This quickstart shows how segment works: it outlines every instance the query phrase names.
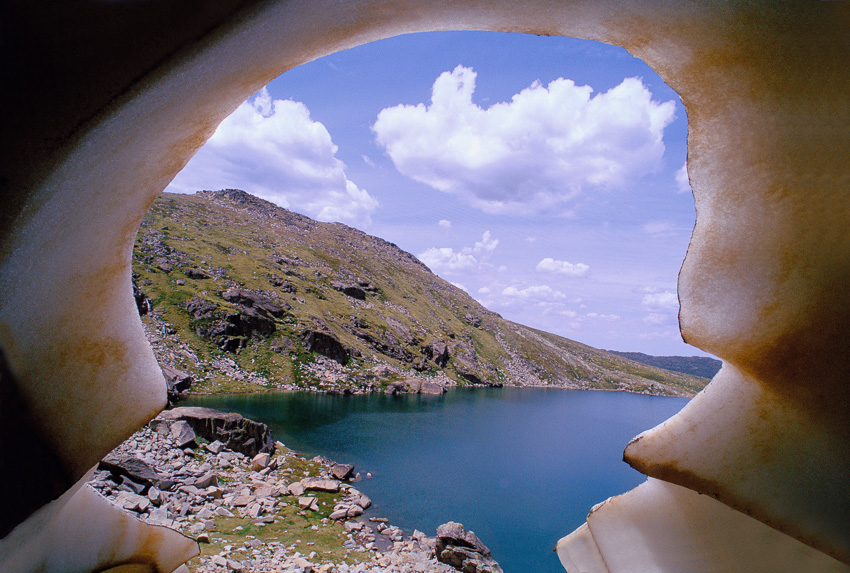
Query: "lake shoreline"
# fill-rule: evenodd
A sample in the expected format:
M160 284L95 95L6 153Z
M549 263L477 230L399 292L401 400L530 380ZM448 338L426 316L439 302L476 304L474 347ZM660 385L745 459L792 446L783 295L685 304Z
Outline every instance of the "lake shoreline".
M415 531L410 536L384 518L364 515L372 501L353 486L360 478L352 466L344 466L322 456L308 459L276 441L272 453L260 453L253 457L194 434L178 421L157 417L106 456L90 479L88 484L112 502L146 522L174 529L197 540L202 552L187 565L193 573L211 573L223 571L293 571L320 573L376 573L392 566L398 573L453 572L453 568L436 560L440 539Z
M481 537L507 572L533 571L555 573L559 566L551 551L557 540L582 524L592 505L633 488L646 478L621 462L623 445L643 430L665 420L687 401L619 392L565 392L555 389L507 387L472 389L435 396L403 394L333 395L317 392L273 392L192 397L185 404L239 412L244 416L266 422L283 442L306 457L320 455L350 463L374 476L355 485L377 503L378 511L409 534L414 528L432 533L441 522L459 520Z

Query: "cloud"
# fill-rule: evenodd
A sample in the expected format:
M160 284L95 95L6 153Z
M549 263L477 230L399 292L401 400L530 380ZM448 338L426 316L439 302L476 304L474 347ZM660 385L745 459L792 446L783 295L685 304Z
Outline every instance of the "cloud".
M477 241L472 247L465 247L457 251L450 247L431 247L416 256L435 273L447 272L459 272L479 269L483 263L487 261L499 243L498 239L492 238L489 230L483 233L481 241Z
M170 184L166 191L187 193L203 189L238 188L323 221L340 221L356 225L367 225L379 202L347 178L343 162L336 158L337 147L323 124L312 120L308 109L303 103L287 100L273 100L265 88L251 100L245 102L219 126L214 134Z
M643 225L643 231L655 238L662 238L678 236L683 230L667 222L650 222Z
M643 175L660 169L664 151L663 130L674 118L675 102L653 102L652 95L639 78L628 78L607 92L593 96L590 86L576 86L572 80L560 78L544 86L537 82L514 96L510 102L498 103L484 110L472 101L477 74L470 68L459 66L453 71L441 74L433 84L431 105L402 105L382 110L372 128L377 139L402 174L442 191L460 196L473 206L490 213L542 213L554 209L565 212L564 203L588 188L623 188Z
M583 263L577 263L575 264L547 257L541 260L536 267L536 271L546 272L550 272L572 276L580 277L585 275L589 269L589 266Z
M483 236L481 241L475 243L473 250L477 253L485 253L488 255L494 251L498 244L500 240L491 238L491 234L489 230L484 232Z
M438 226L444 229L451 229L452 227L452 223L448 220L443 219L438 222Z
M588 318L599 320L614 321L620 319L620 315L612 314L601 314L593 312L584 315Z
M680 169L676 171L675 179L677 186L677 192L682 193L691 192L691 186L690 188L686 162Z
M434 272L457 271L470 270L477 267L478 261L472 254L464 252L455 252L451 247L435 248L432 247L416 256Z
M660 293L652 293L644 295L642 301L643 306L649 309L656 310L678 310L679 304L676 293L668 291Z
M547 285L535 285L523 289L519 289L513 286L509 286L504 289L501 294L508 297L515 298L538 300L562 300L566 298L565 294L559 291L553 289Z

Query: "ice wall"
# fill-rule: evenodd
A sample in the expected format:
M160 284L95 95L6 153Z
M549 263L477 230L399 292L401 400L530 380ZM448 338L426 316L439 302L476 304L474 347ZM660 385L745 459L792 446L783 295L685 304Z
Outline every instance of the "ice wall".
M136 315L129 282L131 249L136 228L149 205L217 126L245 98L287 69L337 50L400 33L456 28L569 35L623 46L653 67L683 98L690 124L688 168L697 206L697 224L679 280L681 330L687 341L724 359L724 369L679 415L635 439L624 452L627 462L654 479L593 509L586 526L559 542L558 553L568 570L728 570L731 562L740 570L847 570L850 557L850 401L847 335L850 324L850 97L850 3L803 1L460 0L444 4L421 0L228 0L217 3L184 1L136 3L80 2L47 9L21 2L4 5L3 152L0 156L0 476L4 507L0 517L0 570L84 571L135 564L136 570L170 571L196 549L191 541L133 526L118 552L115 537L94 531L87 543L56 545L79 514L94 523L119 523L118 510L88 500L79 486L87 471L106 453L164 407L165 387ZM772 562L760 547L771 547L780 558Z

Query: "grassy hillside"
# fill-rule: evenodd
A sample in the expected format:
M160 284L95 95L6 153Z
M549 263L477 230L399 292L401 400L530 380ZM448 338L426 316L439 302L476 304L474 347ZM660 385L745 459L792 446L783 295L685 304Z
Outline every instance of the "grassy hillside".
M239 191L231 190L190 195L162 195L144 219L135 244L133 267L138 302L151 310L142 317L160 362L192 374L197 391L253 391L268 388L311 388L327 391L439 391L448 386L473 384L612 389L668 395L694 395L708 380L663 370L504 320L437 276L412 255L383 240L338 223L320 223Z
M722 363L720 360L714 358L698 356L653 356L638 352L631 352L613 351L609 350L608 352L642 363L677 372L680 372L710 379L720 370Z

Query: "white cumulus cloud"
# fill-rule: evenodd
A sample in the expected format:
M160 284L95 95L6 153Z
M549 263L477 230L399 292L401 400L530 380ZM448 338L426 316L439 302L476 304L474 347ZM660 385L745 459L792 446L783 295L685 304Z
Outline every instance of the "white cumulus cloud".
M462 252L456 252L453 248L447 247L438 248L432 247L416 256L434 272L455 271L471 270L477 267L479 261L470 253Z
M501 294L508 297L515 298L538 300L546 301L549 300L562 300L566 298L565 294L559 291L553 289L547 285L535 285L523 289L519 289L513 286L509 286L504 289Z
M449 220L443 219L442 219L438 222L438 226L445 229L450 229L452 228L452 224Z
M676 171L675 178L678 193L685 193L691 191L691 186L690 188L686 162L680 169Z
M589 269L589 266L583 263L577 263L575 264L547 257L541 260L536 267L536 271L549 272L580 277L585 275Z
M416 256L435 273L447 272L459 272L479 269L482 263L486 262L500 241L492 237L489 230L484 232L480 241L475 242L473 247L464 247L457 252L451 247L431 247Z
M668 291L658 293L650 293L643 296L642 303L646 308L656 310L678 310L679 304L676 293Z
M287 100L273 100L265 88L252 99L245 102L219 126L214 134L170 184L166 191L177 192L192 192L203 189L239 188L283 206L324 221L339 221L357 225L369 224L371 214L378 205L377 200L346 177L344 164L336 157L337 147L323 124L312 120L308 109L303 103Z
M648 173L659 169L664 151L663 131L674 118L675 102L653 102L651 93L639 78L628 78L607 92L594 95L591 86L576 86L572 80L560 78L544 86L537 82L514 96L510 102L503 102L484 109L472 101L476 77L472 69L458 65L454 71L441 74L434 83L430 105L401 105L381 110L373 127L377 139L402 174L440 190L460 196L474 206L490 213L538 213L558 207L587 188L620 188Z

